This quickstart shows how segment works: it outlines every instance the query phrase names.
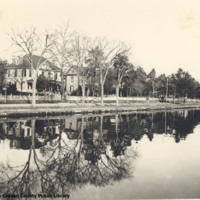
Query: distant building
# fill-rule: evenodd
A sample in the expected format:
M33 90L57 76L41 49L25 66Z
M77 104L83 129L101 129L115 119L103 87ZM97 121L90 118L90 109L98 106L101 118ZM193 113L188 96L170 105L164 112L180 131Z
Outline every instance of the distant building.
M13 58L12 63L13 64L8 65L7 68L7 73L6 78L8 83L16 84L16 87L19 92L23 92L32 93L33 81L33 71L32 71L30 63L28 62L28 58L26 55L22 57L17 57ZM42 74L43 75L51 80L55 80L59 85L61 81L61 70L53 64L43 57L40 60L40 56L34 55L32 57L33 63L33 67L36 67L39 62L41 63L39 65L38 76Z
M7 72L6 77L7 83L17 84L16 85L17 91L25 93L32 93L33 81L33 72L30 63L29 63L27 55L26 55L22 57L14 57L12 60L12 64L11 64L7 66ZM33 54L32 58L33 62L33 67L36 67L39 62L38 76L43 75L51 81L54 81L56 84L61 85L61 69L43 57L38 56ZM72 69L64 73L64 77L65 91L70 95L73 91L78 89L79 81L78 83L78 78L74 70Z
M68 94L69 95L73 92L77 90L79 85L79 80L77 75L74 69L72 67L71 69L64 72L65 89L65 90Z

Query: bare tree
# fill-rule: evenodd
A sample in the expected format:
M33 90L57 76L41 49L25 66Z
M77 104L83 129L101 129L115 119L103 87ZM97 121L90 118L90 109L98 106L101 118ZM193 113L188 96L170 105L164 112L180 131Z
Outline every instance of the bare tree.
M113 42L109 42L106 38L99 38L95 39L95 46L89 53L89 59L91 63L94 67L99 69L100 82L101 94L101 105L105 104L104 103L104 87L105 81L109 71L113 64L114 58L119 53L124 51L123 45L121 43L115 44Z
M9 36L11 38L13 46L17 47L17 52L21 54L25 55L25 58L30 65L31 67L33 79L32 94L32 106L36 106L36 84L38 75L38 71L39 67L44 60L44 56L47 52L47 50L51 47L52 43L50 38L52 37L50 34L46 33L42 35L37 33L36 29L34 27L33 29L27 30L20 32L15 32L13 29L12 32ZM34 61L34 56L39 54L39 58L37 62Z
M6 79L5 80L6 71L6 67L8 63L6 62L8 61L4 61L0 59L0 92L2 92L2 91L6 84L5 85Z
M72 61L73 69L76 71L82 91L82 103L85 103L85 92L87 81L88 80L90 76L92 71L94 70L94 66L89 64L88 63L88 54L91 44L91 43L88 37L84 36L85 35L76 34L74 38L73 38L71 51L72 55Z
M71 48L71 43L72 35L75 34L71 31L70 30L69 24L66 25L55 30L53 37L51 49L49 49L49 52L51 56L51 60L61 69L61 96L64 101L66 98L65 92L65 88L64 73L67 74L71 69L70 63L71 57L71 51L70 46Z

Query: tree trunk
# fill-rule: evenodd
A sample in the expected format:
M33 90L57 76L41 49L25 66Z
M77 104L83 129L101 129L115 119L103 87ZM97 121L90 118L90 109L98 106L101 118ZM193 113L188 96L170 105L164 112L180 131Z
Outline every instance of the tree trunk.
M32 143L32 147L34 150L35 146L35 120L31 120L31 129Z
M33 81L32 96L32 106L35 107L36 105L36 89L37 75L37 70L35 69L33 69Z
M184 93L184 103L186 103L187 95L188 94Z
M83 135L84 129L84 119L82 116L81 121L81 129L79 137L81 141L80 143L80 147L78 153L80 156L80 153L82 150L84 143L84 133Z
M5 103L7 103L7 86L5 86Z
M94 98L94 87L92 90L92 95Z
M132 96L132 88L130 88L129 95L130 96Z
M58 139L59 137L58 142L59 153L60 155L61 147L61 142L62 136L62 132L64 129L64 121L65 120L61 119L60 124L59 135Z
M150 100L150 92L149 90L148 102L149 104Z
M81 89L82 87L82 102L84 105L85 101L85 82L83 82Z
M153 100L154 102L154 80L152 83L152 89L153 95L152 93Z
M116 103L118 106L119 102L119 85L117 85L116 88Z
M64 79L64 100L66 101L68 98L68 94L69 96L67 89L67 81L65 76Z
M88 88L87 91L87 98L90 94L90 88Z
M100 123L99 136L100 143L103 144L104 143L103 136L103 115L102 115L98 118L100 118Z
M115 128L116 138L116 142L118 139L118 114L115 114Z
M103 107L104 103L104 83L105 81L103 79L103 73L102 66L100 66L100 79L101 93L101 104Z
M64 96L65 92L65 88L64 81L63 71L61 71L61 99L64 100L65 100L65 94Z
M104 103L104 84L102 82L101 87L101 104L103 107Z

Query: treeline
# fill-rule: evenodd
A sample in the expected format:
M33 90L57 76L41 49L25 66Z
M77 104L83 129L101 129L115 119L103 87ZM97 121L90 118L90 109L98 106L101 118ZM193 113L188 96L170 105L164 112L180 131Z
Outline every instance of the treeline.
M32 105L36 105L36 93L39 67L43 58L45 58L61 69L61 87L60 91L63 100L67 100L67 94L65 90L64 79L66 74L72 70L75 71L78 77L82 97L82 101L84 104L86 95L97 95L101 96L101 104L104 104L104 94L116 94L116 102L119 103L119 96L146 96L157 97L164 96L200 98L200 85L189 73L179 69L176 74L172 74L170 77L163 74L158 77L154 68L148 75L142 67L136 67L128 60L131 53L131 48L123 42L118 42L110 41L105 38L90 38L82 34L75 32L67 25L67 26L59 28L51 32L47 32L40 34L34 29L26 30L22 32L16 32L14 31L9 35L12 42L12 46L16 48L21 55L26 55L26 58L31 67L33 76L33 89L32 93L33 97ZM5 75L5 71L1 66L0 73L1 78L0 87L4 88L5 82L3 76ZM37 64L33 59L33 55L38 55L40 58ZM0 65L4 66L5 63Z
M120 96L132 96L159 97L188 98L200 98L200 83L193 78L188 72L180 68L177 71L177 72L167 76L164 74L157 76L155 68L151 70L150 73L146 73L142 67L137 67L132 71L124 77L120 90ZM114 69L111 69L106 82L105 87L105 94L115 94L114 87L110 87L115 79L115 73Z

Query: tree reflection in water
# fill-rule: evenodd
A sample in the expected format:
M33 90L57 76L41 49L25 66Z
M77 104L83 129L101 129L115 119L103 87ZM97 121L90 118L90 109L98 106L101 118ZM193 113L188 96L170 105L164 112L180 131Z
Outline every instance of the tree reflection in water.
M79 131L75 131L71 129L66 129L64 125L64 120L60 120L59 130L59 135L51 141L51 146L44 142L45 145L38 150L35 146L36 136L35 129L35 125L36 123L34 119L31 120L31 143L27 161L24 165L18 166L12 166L1 163L1 175L0 190L1 194L29 195L36 194L55 194L66 195L70 194L70 191L89 183L96 186L104 186L120 180L122 179L131 177L131 170L130 159L124 156L110 156L107 152L107 146L104 141L103 134L103 115L94 119L83 118L79 119ZM73 134L78 136L73 140L68 140L70 134L73 138ZM137 156L136 152L132 157L132 162ZM115 146L119 145L117 138ZM116 120L116 126L118 126L118 120ZM100 121L97 124L95 120ZM92 122L92 126L88 124Z
M134 161L138 155L134 149L128 156L127 152L134 147L133 141L139 142L146 134L149 141L153 141L155 133L174 138L174 142L180 142L193 132L194 127L200 122L200 110L194 110L188 111L186 110L173 112L143 113L104 115L96 115L78 117L74 116L70 117L60 117L56 119L28 120L6 120L0 123L0 139L10 141L10 150L14 148L19 149L24 152L28 151L27 160L19 166L1 162L0 165L0 194L24 194L28 195L35 194L57 194L64 195L68 194L72 191L87 184L91 184L97 186L104 186L131 177L134 171Z

